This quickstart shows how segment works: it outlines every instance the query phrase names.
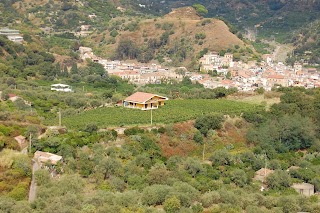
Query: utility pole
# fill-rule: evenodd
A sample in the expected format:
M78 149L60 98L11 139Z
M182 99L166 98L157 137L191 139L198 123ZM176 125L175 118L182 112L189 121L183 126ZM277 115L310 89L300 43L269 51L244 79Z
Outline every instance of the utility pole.
M61 127L61 111L59 107L58 117L59 119L59 127Z
M205 153L205 142L203 142L203 146L202 159L204 163Z
M29 153L31 154L32 140L32 134L30 131L29 138Z
M264 176L264 181L266 181L266 174L267 176L266 172L267 174L266 168L267 170L267 156L265 152L265 163Z
M152 125L152 118L153 120L152 113L152 106L151 109L151 127Z

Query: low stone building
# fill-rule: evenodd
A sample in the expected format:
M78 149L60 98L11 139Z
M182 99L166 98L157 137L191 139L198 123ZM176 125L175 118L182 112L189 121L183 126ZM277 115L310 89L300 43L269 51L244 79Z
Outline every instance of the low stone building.
M56 155L48 152L36 151L34 154L34 159L38 161L38 163L42 164L47 163L47 162L52 164L55 165L59 162L62 161L62 156Z
M314 185L307 183L295 183L297 184L293 184L291 187L295 189L298 193L302 195L309 196L314 195Z

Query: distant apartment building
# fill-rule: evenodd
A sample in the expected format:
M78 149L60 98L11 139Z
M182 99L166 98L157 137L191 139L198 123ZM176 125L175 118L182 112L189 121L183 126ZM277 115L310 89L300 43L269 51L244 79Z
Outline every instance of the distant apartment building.
M206 54L199 60L202 70L206 71L213 70L217 70L222 67L229 67L232 65L233 61L233 54L229 53L227 53L223 56L221 56L216 52L211 52L207 54Z
M23 37L20 35L19 30L17 30L6 28L1 28L0 31L0 35L4 35L10 40L16 43L21 43L23 41Z
M295 73L302 71L302 64L298 62L295 62L294 65L294 69Z

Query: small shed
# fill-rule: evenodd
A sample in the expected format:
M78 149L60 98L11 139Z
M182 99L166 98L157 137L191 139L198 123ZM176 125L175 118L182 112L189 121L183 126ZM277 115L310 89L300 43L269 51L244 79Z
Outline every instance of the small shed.
M303 195L308 196L314 195L314 185L307 183L295 183L297 184L293 184L291 187L295 189L298 193Z

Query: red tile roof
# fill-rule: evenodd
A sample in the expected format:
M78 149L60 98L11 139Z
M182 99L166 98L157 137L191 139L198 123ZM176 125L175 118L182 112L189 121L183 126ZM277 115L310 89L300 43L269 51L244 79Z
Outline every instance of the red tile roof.
M137 92L128 97L123 101L126 101L140 103L144 103L149 100L155 96L157 96L165 99L168 100L168 98L154 94L141 92Z
M228 85L235 83L231 80L225 79L226 80L222 80L221 83L222 84L230 84Z
M279 79L283 79L286 78L282 75L269 75L268 78Z

